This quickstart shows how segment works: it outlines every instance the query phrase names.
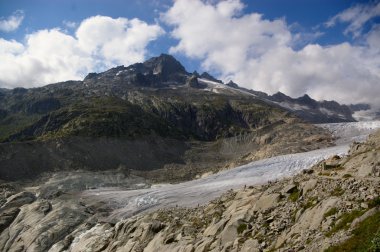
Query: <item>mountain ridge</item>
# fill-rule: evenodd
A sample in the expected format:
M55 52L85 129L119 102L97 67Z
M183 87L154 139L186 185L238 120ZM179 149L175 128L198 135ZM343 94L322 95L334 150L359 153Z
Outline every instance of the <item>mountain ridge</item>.
M91 73L82 81L68 81L31 89L17 89L6 91L0 100L3 117L0 121L0 134L2 150L0 154L0 178L16 179L21 173L23 177L38 176L41 172L64 169L103 169L107 170L125 167L143 176L164 181L170 180L160 173L158 177L156 171L165 170L173 180L188 180L211 169L215 171L253 160L281 153L291 153L309 150L332 144L333 139L327 131L308 124L282 108L266 101L248 92L235 89L215 81L197 77L187 72L173 56L162 55L142 63L138 63L127 67L119 66L97 74ZM104 157L101 152L101 144L106 144L110 151L106 160L113 160L105 163L97 157ZM164 162L159 161L160 155L165 156L175 155L175 158L166 158ZM20 156L21 151L35 153L35 155ZM163 150L158 150L158 142L168 147ZM137 160L133 155L133 146L138 149ZM125 149L126 158L120 154L118 148ZM96 165L91 159L97 160L102 166ZM147 146L145 152L137 146ZM160 154L149 156L149 151ZM94 148L87 149L90 142ZM292 132L293 136L288 136L286 132ZM229 147L225 147L226 142L230 143ZM154 161L159 165L151 165ZM44 160L41 165L38 160Z

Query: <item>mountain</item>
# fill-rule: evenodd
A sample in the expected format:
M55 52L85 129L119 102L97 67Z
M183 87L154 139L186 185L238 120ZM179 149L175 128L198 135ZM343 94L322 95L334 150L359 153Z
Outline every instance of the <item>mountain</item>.
M182 65L172 56L163 54L143 62L131 65L127 67L119 66L100 73L90 73L81 81L68 81L31 89L17 88L10 90L0 90L0 137L3 141L0 145L0 179L12 180L37 176L43 172L76 169L97 170L120 169L158 181L172 181L190 179L211 169L219 170L256 159L283 153L290 153L309 150L331 144L332 139L327 131L306 123L282 108L251 93L222 84L206 73L199 76L188 73Z
M224 84L205 74L188 73L180 63L170 55L162 55L127 67L119 66L100 73L89 73L83 81L68 81L30 89L21 88L0 90L0 251L237 251L269 251L277 250L316 251L334 244L333 251L345 251L346 246L365 246L378 242L379 204L379 132L364 144L354 143L348 157L335 156L296 176L257 186L257 181L268 181L268 174L272 179L277 166L282 168L277 177L287 176L303 164L316 163L324 154L344 147L325 148L334 145L335 139L327 129L310 124L279 104L284 101L307 105L315 109L322 105L307 96L295 100L280 93L272 99L262 93L243 89L233 82ZM206 205L195 206L214 194L249 180L248 169L256 174L252 182L240 190L228 192ZM177 207L174 195L184 198L193 208ZM343 127L356 136L366 131L364 125L358 128ZM214 173L254 161L260 160L252 164L209 176ZM161 201L171 202L171 209L158 209ZM300 155L309 156L308 162L297 159ZM130 210L135 210L135 216L124 215ZM280 155L315 150L311 153ZM163 195L160 187L172 193ZM171 184L196 178L200 180ZM126 201L121 200L127 195L134 195ZM236 174L220 180L226 174ZM273 159L259 160L274 155ZM334 107L335 102L325 106ZM212 187L214 192L204 190ZM182 195L176 188L182 188Z
M263 92L259 92L250 90L246 90L256 95L264 100L272 102L277 105L289 111L308 122L315 123L327 123L348 122L352 122L356 121L353 117L355 105L349 106L340 104L334 101L316 101L306 94L304 96L297 98L292 98L280 92L278 92L272 95L269 95Z

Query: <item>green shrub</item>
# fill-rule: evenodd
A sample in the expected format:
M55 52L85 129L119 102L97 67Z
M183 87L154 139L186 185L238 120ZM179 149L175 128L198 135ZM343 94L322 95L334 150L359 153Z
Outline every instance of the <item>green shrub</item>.
M377 197L373 199L368 202L369 209L370 208L371 208L375 207L380 206L380 197Z
M330 216L335 215L338 211L336 207L334 207L332 208L324 214L324 218L326 218Z
M358 217L359 217L366 211L358 210L354 210L351 212L349 212L342 214L338 220L329 232L326 233L326 237L327 235L328 237L339 231L343 229L348 229L349 225L348 224L352 223L352 221Z
M337 252L344 251L348 252L352 251L365 252L369 251L372 252L380 252L380 225L379 227L380 219L380 212L379 212L367 218L362 222L359 225L354 231L353 229L352 235L349 239L340 244L328 248L325 252Z
M301 195L299 190L298 189L294 191L289 195L288 199L291 200L289 201L295 202L299 199L300 195Z
M240 234L244 232L247 228L248 227L247 224L243 223L241 224L237 227L237 231L239 235Z
M339 186L338 186L331 192L331 196L340 196L344 194L344 190Z

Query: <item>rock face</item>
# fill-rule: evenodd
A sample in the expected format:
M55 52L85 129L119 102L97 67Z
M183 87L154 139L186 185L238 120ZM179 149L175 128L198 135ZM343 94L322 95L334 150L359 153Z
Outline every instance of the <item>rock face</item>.
M206 72L203 72L199 77L204 79L220 83L220 84L224 84L223 83L222 81L215 78L213 76Z
M198 82L198 77L194 75L193 75L189 78L188 79L186 83L186 85L192 88L200 88L205 87Z
M271 96L265 95L267 94L258 93L261 97L275 102L281 106L288 109L300 117L310 122L315 123L323 123L346 122L352 122L356 120L352 116L355 111L346 105L342 105L334 101L317 101L313 99L306 94L303 96L295 99L288 96L280 92L279 92Z

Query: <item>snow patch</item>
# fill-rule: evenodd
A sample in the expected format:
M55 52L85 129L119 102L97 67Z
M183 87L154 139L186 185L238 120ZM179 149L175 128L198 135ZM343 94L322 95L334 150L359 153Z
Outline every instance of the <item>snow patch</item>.
M338 138L337 142L338 144L349 143L353 141L361 142L366 140L367 136L372 133L376 130L380 128L380 121L363 121L361 122L340 123L318 124L316 125L326 129L330 131L333 136Z
M306 106L305 106L295 103L291 104L293 103L283 102L272 102L276 104L277 104L282 107L290 110L297 111L295 110L300 110L304 111L305 110L309 110L310 108Z

